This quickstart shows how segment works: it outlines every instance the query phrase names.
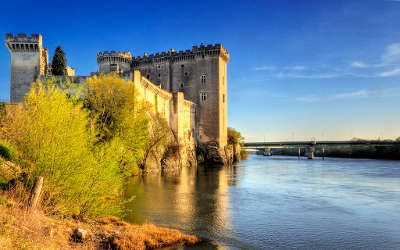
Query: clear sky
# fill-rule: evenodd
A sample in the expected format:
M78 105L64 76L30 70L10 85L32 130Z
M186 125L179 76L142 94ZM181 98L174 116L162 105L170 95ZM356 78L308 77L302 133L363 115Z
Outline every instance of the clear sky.
M369 138L395 138L400 136L400 0L366 0L352 1L348 0L320 1L305 0L237 1L156 1L20 1L3 1L0 13L0 33L20 33L41 33L44 38L44 46L49 49L51 59L56 46L61 45L67 55L68 64L80 75L86 75L97 70L96 53L104 50L129 51L134 55L165 51L171 48L177 50L190 49L194 45L214 43L222 43L230 53L230 61L228 65L228 124L242 132L248 141L305 140L313 138L325 140L350 139L354 137ZM9 99L10 56L5 46L0 46L0 98Z

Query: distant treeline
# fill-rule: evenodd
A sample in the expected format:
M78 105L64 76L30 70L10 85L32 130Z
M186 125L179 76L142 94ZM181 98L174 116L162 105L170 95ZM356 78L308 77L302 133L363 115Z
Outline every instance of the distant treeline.
M387 159L400 160L400 146L376 145L347 145L333 146L329 146L315 145L315 157L323 157L321 156L329 157L357 158L383 159ZM298 156L298 148L277 148L272 150L272 155L283 155ZM305 148L301 148L300 155L304 157ZM324 147L324 152L322 151Z

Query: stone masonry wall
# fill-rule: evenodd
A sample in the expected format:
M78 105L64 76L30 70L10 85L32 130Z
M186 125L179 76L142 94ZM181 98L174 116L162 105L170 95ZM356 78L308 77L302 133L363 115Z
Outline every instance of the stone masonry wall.
M203 144L212 141L216 141L221 149L227 144L227 96L226 85L227 65L229 58L229 53L219 44L206 46L202 45L199 47L195 46L190 50L176 52L172 50L165 52L147 55L132 58L132 67L140 71L144 76L164 89L171 92L183 92L186 99L191 101L197 105L196 126L194 132L198 141Z

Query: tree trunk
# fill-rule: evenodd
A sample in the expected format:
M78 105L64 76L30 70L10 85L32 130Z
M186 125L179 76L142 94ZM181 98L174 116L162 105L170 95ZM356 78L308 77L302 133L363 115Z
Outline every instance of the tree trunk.
M40 195L43 184L43 177L39 176L35 177L34 185L33 186L29 197L27 207L27 211L30 212L34 211L39 200Z

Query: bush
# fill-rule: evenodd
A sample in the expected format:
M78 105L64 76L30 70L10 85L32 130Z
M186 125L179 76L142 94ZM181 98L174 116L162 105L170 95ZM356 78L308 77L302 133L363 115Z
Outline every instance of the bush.
M241 160L242 158L243 160L248 158L248 151L245 149L241 149L240 154L241 156Z
M15 146L19 153L27 162L26 171L28 175L28 186L35 176L43 176L45 181L43 189L43 204L46 211L61 215L70 215L75 214L80 216L111 215L119 215L121 208L122 187L123 181L118 165L112 157L113 153L109 148L97 148L92 146L92 137L88 130L87 112L82 109L82 105L68 98L66 94L53 85L46 86L41 83L35 83L30 92L26 95L24 104L15 105L13 112L7 112L2 123L4 136Z
M8 147L4 146L1 142L0 145L0 156L7 160L10 160L8 161L15 159L15 153L11 151Z
M115 159L119 162L119 166L125 174L130 175L137 173L139 165L144 156L146 147L149 143L149 132L150 120L148 114L150 108L149 104L137 100L135 88L132 82L127 82L119 77L115 74L110 74L91 77L88 79L83 90L85 96L85 107L89 110L89 114L95 139L95 144L98 145L113 148Z
M241 133L232 128L228 128L227 134L228 136L228 144L232 145L240 143L241 144L243 142L244 138L241 134Z

